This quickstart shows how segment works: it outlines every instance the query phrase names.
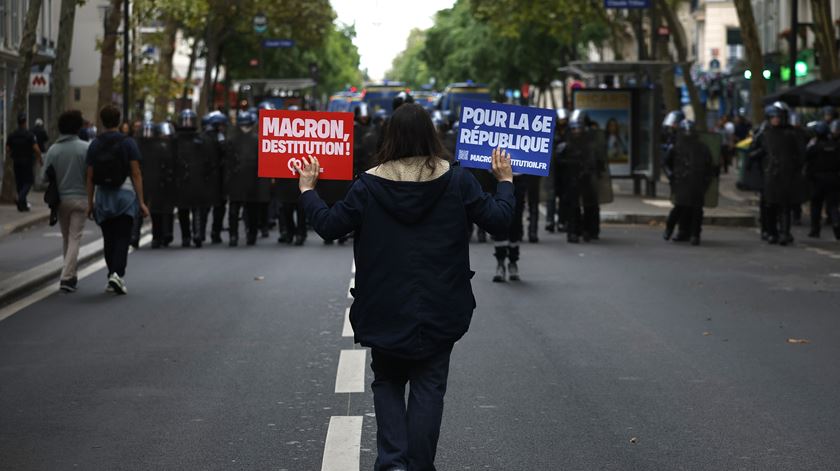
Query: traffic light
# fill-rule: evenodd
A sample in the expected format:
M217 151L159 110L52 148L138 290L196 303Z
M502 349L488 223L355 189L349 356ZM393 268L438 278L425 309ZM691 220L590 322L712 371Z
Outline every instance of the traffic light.
M746 80L750 80L752 76L752 74L750 70L745 70L743 75Z
M762 74L765 80L770 80L772 76L772 72L770 70L766 69L764 69Z
M808 70L809 70L808 66L806 62L801 60L798 60L795 64L795 76L798 77L804 77L808 75Z

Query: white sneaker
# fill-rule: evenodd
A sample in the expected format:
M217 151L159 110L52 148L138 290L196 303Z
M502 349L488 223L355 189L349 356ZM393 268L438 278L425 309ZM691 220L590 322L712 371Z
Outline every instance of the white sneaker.
M117 274L113 273L109 278L108 282L110 287L118 294L127 294L127 288L125 283L123 279Z

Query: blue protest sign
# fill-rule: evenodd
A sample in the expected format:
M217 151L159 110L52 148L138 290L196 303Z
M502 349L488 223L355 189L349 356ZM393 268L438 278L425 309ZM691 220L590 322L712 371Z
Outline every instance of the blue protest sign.
M605 8L610 9L644 9L651 8L651 0L604 0L604 4Z
M553 137L555 122L555 110L527 107L471 100L463 100L461 110L455 156L462 167L490 169L492 150L498 147L508 151L511 157L512 166L515 173L548 176L553 148Z
M295 41L291 39L264 39L262 42L262 46L265 48L289 48L294 47Z

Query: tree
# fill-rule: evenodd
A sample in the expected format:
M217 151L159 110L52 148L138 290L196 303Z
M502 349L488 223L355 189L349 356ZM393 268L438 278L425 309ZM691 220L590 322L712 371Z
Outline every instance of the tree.
M694 119L698 130L703 131L707 129L705 106L701 103L698 90L691 74L691 67L694 61L688 61L688 46L686 38L685 30L676 13L673 6L666 0L657 0L657 6L665 18L671 32L677 54L678 61L683 71L683 76L689 95L694 114Z
M822 80L831 80L840 77L840 66L838 63L837 37L832 19L831 6L829 2L822 0L811 0L813 15L813 23L816 40L816 47L819 53L820 65L820 75Z
M763 99L766 93L766 84L763 76L764 64L761 48L751 2L750 0L734 0L735 5L741 29L741 35L746 51L748 67L752 74L750 81L750 96L752 116L753 120L759 120L763 115Z
M425 31L415 28L409 34L406 44L406 49L393 59L391 70L386 73L386 78L393 80L406 82L409 87L418 88L429 83L431 77L427 65L422 59L421 55L424 47L425 47L426 35Z
M11 109L8 115L7 129L11 130L17 127L17 115L27 110L30 72L31 66L35 51L36 31L38 21L41 12L42 0L30 0L25 21L23 32L18 52L21 61L17 71ZM0 195L0 202L9 203L13 202L15 198L15 192L13 182L13 164L11 157L7 155L4 167L2 191Z
M173 69L173 59L178 28L178 23L176 18L170 14L166 14L164 21L164 28L160 44L160 57L157 66L157 76L160 80L156 92L154 104L154 120L157 122L163 121L166 117L169 101L171 97L172 91L171 81Z
M65 109L67 100L67 93L69 86L69 62L72 49L72 42L74 30L74 25L77 6L80 4L79 0L62 0L59 15L59 27L55 61L53 67L53 89L49 116L52 118L48 124L48 134L54 139L59 136L57 118Z
M121 21L121 8L124 0L110 0L109 8L107 14L105 25L104 37L101 44L100 74L98 84L97 113L96 122L101 125L100 119L98 115L99 110L113 102L114 84L114 66L116 58L116 52L118 35L118 31Z

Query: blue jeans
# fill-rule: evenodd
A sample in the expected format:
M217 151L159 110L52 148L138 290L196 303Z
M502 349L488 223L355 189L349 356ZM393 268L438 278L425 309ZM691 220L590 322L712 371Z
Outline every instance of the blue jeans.
M377 424L377 447L378 455L374 471L406 470L411 471L435 471L434 461L440 430L452 345L440 352L421 360L409 360L398 358L373 350L371 365L375 378L372 384ZM407 405L405 397L405 387L408 382L410 386Z

